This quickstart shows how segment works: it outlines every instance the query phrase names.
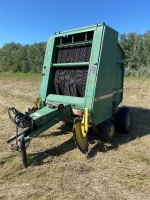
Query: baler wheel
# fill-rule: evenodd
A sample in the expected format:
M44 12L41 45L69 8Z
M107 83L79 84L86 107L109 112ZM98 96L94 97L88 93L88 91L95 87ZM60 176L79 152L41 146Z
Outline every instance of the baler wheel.
M88 141L87 134L84 136L83 136L81 128L81 119L78 119L78 117L75 121L73 128L73 136L76 144L80 151L84 154L86 154L88 151Z
M130 109L126 107L121 107L123 108L120 108L116 116L115 124L116 126L116 130L121 133L128 133L130 131L131 127L132 119L132 115Z
M105 123L102 129L102 138L107 141L111 141L115 135L115 127L113 123L109 121Z

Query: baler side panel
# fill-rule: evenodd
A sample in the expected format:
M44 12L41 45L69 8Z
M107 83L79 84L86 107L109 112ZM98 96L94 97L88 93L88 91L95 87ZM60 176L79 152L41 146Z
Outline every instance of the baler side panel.
M114 30L110 28L107 26L105 26L105 30L103 42L102 51L100 55L99 62L99 69L95 95L95 100L93 108L94 124L98 124L108 119L112 116L112 102L114 86L114 82L116 77L115 75L116 57L117 49L118 37L118 33Z

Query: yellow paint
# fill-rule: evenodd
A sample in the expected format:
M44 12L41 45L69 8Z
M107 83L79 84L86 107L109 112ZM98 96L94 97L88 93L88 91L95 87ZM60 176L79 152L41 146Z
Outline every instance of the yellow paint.
M39 100L42 100L38 97L36 97L34 104L34 108L36 108L40 109L41 107L41 101Z
M81 124L81 128L83 137L87 137L86 136L88 132L88 125L89 127L88 122L88 108L86 108L85 107L84 112Z
M83 137L83 136L81 128L81 122L79 121L75 123L77 124L74 125L75 131L75 135L77 143L81 150L86 150L88 145L88 143L87 136Z

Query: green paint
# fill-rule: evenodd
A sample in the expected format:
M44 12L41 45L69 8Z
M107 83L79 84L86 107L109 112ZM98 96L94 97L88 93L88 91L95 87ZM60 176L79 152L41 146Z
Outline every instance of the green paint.
M89 119L91 124L96 125L105 121L112 117L113 109L119 105L122 100L122 94L121 89L123 89L123 85L124 71L123 65L124 61L124 55L122 50L118 44L118 33L114 30L104 24L97 24L92 26L84 27L67 31L60 32L49 38L46 49L41 81L39 93L39 96L42 100L42 108L31 115L31 117L37 126L39 128L24 139L30 140L49 128L61 120L72 115L72 109L79 109L83 111L85 107L89 109ZM81 97L76 97L60 95L55 94L54 87L54 72L55 68L64 67L83 67L88 65L88 73L84 99ZM92 43L92 46L90 60L87 62L61 63L56 63L57 52L57 48L58 48L76 45L85 45L88 43ZM61 112L57 108L51 108L45 105L46 101L52 102L58 104L64 104L67 111ZM75 41L75 35L80 33L85 34L85 39L82 41ZM71 37L70 43L62 43L63 39L68 36ZM88 32L93 30L93 39L88 39Z

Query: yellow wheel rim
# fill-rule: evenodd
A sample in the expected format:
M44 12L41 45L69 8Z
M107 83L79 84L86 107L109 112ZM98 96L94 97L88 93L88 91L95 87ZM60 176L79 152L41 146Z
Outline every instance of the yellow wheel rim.
M109 133L110 136L113 136L114 134L115 129L114 126L111 126Z
M88 142L87 135L85 136L83 136L81 128L81 122L79 121L75 123L74 126L74 132L73 130L74 134L74 138L76 143L78 147L82 153L86 153L88 149Z

